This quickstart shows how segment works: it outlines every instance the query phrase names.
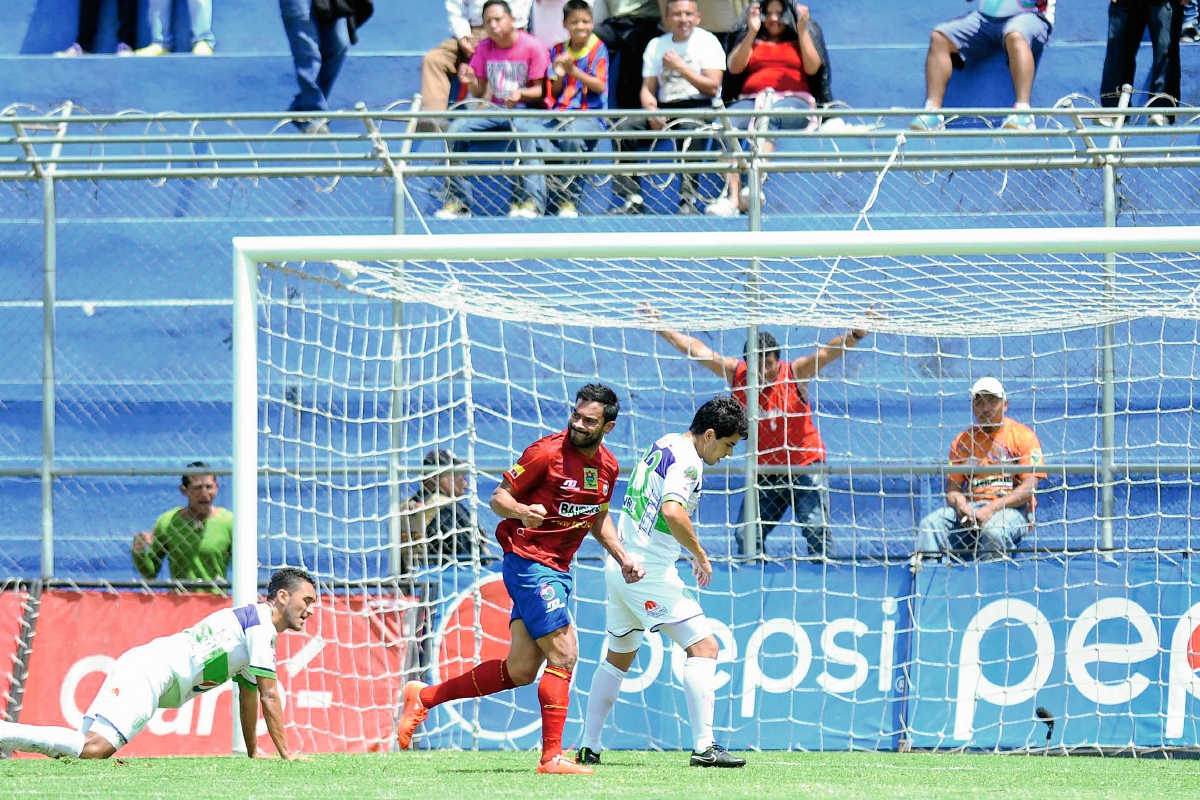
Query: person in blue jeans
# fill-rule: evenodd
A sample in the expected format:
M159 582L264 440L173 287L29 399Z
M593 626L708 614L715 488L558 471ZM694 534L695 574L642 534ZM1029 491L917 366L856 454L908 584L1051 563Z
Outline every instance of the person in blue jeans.
M1188 0L1183 7L1183 17L1180 41L1186 43L1190 43L1200 41L1200 4L1195 0Z
M515 122L504 113L511 108L544 109L545 81L550 62L548 48L531 34L515 28L513 14L506 0L486 0L482 13L483 25L487 38L480 41L470 61L460 65L458 75L473 97L485 100L488 111L495 111L497 115L488 117L468 116L456 118L447 129L449 152L462 153L469 149L470 140L461 135L516 130ZM544 214L547 198L545 175L530 174L523 177L524 198L514 197L509 213L512 218L536 218ZM472 182L463 175L448 180L446 187L447 199L442 209L435 213L435 218L448 220L472 216Z
M1108 9L1108 39L1100 86L1101 103L1104 108L1118 107L1121 86L1133 83L1136 66L1136 58L1145 30L1149 30L1153 56L1149 78L1150 108L1174 108L1180 97L1181 74L1179 48L1183 17L1182 6L1185 0L1111 0ZM1151 125L1167 125L1172 119L1162 112L1149 113L1147 121Z
M1036 501L1035 495L1038 482L1047 476L1040 468L1044 462L1041 444L1030 428L1006 416L1008 401L1004 385L995 377L984 377L975 382L970 391L972 412L977 422L956 437L950 448L949 464L962 467L962 472L946 476L945 506L925 516L919 524L913 562L915 569L925 557L936 558L949 553L986 560L1001 558L1014 550L1031 527ZM1011 466L1028 465L1029 472L1009 473L972 472L974 466Z
M594 34L593 12L587 0L568 0L563 7L563 26L569 33L570 39L554 45L550 53L550 68L547 72L550 108L557 114L549 119L532 118L515 122L514 127L519 131L538 133L553 131L572 134L571 138L535 139L527 143L534 152L565 152L578 153L594 150L598 140L594 138L575 138L575 135L597 135L607 127L602 117L572 116L570 112L607 108L608 53L606 45ZM578 177L566 179L556 215L561 218L578 218L577 200L583 181ZM542 192L541 205L544 211L546 190L544 176L534 176L541 182L534 185L534 192Z
M282 18L292 54L299 90L288 110L295 112L324 112L330 110L328 99L348 53L350 41L347 19L339 18L332 23L322 23L312 14L312 0L279 0ZM309 132L318 132L326 127L322 120L294 120L296 125Z
M94 53L95 40L98 28L100 0L80 0L77 36L75 42L65 49L54 53L60 57L72 57ZM129 56L134 54L138 31L138 0L117 0L118 29L117 33L118 43L114 53L119 56Z
M173 51L173 10L174 0L148 0L147 5L151 44L136 51L137 56L159 56ZM215 38L212 31L212 0L187 0L192 34L190 46L192 53L198 55L212 55L215 43Z

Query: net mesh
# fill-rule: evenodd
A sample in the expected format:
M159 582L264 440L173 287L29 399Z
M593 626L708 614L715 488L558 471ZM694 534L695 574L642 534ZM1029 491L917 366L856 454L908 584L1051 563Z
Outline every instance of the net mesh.
M1064 746L1170 746L1167 709L1113 705L1073 693L1085 673L1100 682L1119 679L1073 654L1080 648L1136 643L1140 628L1094 626L1070 642L1080 594L1114 592L1148 610L1165 639L1194 583L1186 573L1161 579L1181 600L1156 609L1138 587L1155 586L1161 555L1194 550L1195 361L1200 315L1193 255L1131 251L1104 262L1104 256L968 256L929 258L612 259L277 263L259 268L260 431L266 475L260 486L260 577L284 564L311 568L340 595L366 597L400 615L407 635L356 639L348 625L337 640L387 693L347 696L337 688L362 674L310 674L330 699L329 718L394 717L405 678L445 679L506 652L509 601L499 580L489 495L527 444L562 427L577 387L597 379L615 388L623 404L617 427L605 440L624 470L664 432L684 429L700 402L729 390L725 380L668 344L663 329L684 330L721 355L740 357L751 323L771 329L787 359L803 357L853 326L873 331L861 344L821 370L807 389L828 456L823 469L796 471L817 480L827 516L829 549L817 559L795 510L761 511L763 558L746 562L740 549L746 465L742 453L708 471L696 528L719 573L703 601L722 646L717 718L718 740L740 747L827 749L850 747L1034 747L1044 729L1029 704L1051 702ZM1036 516L1012 560L916 570L910 561L920 520L944 506L943 464L952 438L973 423L968 386L984 375L998 377L1008 389L1009 416L1032 427L1042 444L1048 476L1038 487ZM651 635L625 684L605 746L691 746L682 689L682 651ZM440 708L423 727L423 745L533 747L539 729L535 688ZM602 551L590 538L579 552L573 613L580 635L580 677L596 668L604 643ZM1115 416L1111 483L1102 471L1105 325L1110 326ZM976 686L963 689L964 627L983 619ZM1103 571L1097 549L1107 525L1128 563L1119 579ZM389 748L388 736L358 734L346 746ZM1013 596L1048 617L1049 651L1038 623ZM578 733L583 703L572 706L568 742ZM1112 487L1113 518L1104 513L1105 483ZM1101 577L1088 584L1080 557Z

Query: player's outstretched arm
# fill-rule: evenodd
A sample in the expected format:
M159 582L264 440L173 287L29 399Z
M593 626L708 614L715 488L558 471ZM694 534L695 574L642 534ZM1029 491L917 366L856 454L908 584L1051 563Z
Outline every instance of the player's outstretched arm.
M592 535L621 566L624 579L628 583L634 583L642 579L645 575L645 569L640 563L632 559L624 548L610 516L607 512L602 512L593 523L591 530Z
M259 676L257 678L258 692L264 720L269 734L281 758L286 761L307 760L307 756L301 753L292 753L288 747L284 728L282 704L278 691L276 680ZM252 730L258 721L254 720Z
M700 544L689 515L685 506L677 501L668 499L662 504L660 513L672 534L693 558L694 573L700 588L707 587L711 581L712 567L706 553Z
M267 758L257 750L257 731L258 697L257 689L244 683L238 680L239 711L241 727L248 757L253 758Z

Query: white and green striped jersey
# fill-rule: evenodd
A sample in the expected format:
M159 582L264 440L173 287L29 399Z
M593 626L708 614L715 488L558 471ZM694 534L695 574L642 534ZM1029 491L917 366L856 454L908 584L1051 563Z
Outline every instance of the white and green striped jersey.
M681 434L668 434L656 441L641 457L630 478L624 500L618 530L627 552L644 563L673 564L680 558L681 546L671 534L661 514L662 503L670 499L683 505L690 516L699 505L703 469L704 465L691 439Z
M259 604L217 611L184 631L154 640L153 644L166 659L175 677L175 686L160 697L159 706L165 708L179 707L194 697L234 679L250 688L256 686L257 677L276 678L276 629L272 621L272 607L268 604Z

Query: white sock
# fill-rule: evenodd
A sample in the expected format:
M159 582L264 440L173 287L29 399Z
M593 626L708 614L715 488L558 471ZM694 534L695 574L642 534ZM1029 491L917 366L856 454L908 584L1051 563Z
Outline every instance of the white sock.
M940 106L936 105L933 100L927 99L924 105L924 109L928 111L940 112Z
M78 758L82 751L85 741L84 734L71 728L52 726L38 726L0 721L0 748L41 754L54 757L67 756Z
M585 728L582 746L596 752L601 751L601 735L604 724L617 699L622 681L626 674L605 659L594 673L592 678L585 718Z
M694 752L701 753L711 747L714 741L712 729L715 709L715 681L716 659L689 657L685 661L683 683L694 740Z
M1018 111L1025 110L1030 110L1031 108L1030 103L1024 103L1018 102L1014 104L1013 108Z

